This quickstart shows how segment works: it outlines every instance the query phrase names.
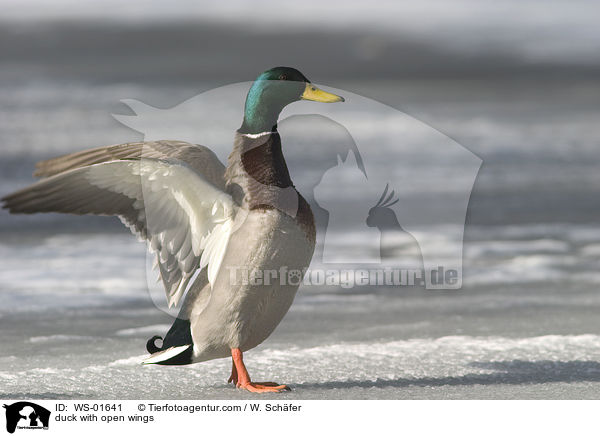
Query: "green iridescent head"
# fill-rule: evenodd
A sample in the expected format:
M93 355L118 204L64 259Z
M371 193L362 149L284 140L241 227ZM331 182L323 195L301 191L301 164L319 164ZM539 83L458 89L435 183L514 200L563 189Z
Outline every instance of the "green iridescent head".
M259 133L276 129L278 117L283 108L293 102L301 100L308 100L331 103L345 101L342 97L323 91L315 86L298 70L288 67L275 67L260 74L251 87L246 98L244 120L240 129L240 133Z

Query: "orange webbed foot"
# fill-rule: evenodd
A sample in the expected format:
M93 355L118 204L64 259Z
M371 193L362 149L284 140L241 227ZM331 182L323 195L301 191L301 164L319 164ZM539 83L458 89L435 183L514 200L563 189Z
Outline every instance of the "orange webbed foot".
M232 354L232 372L228 382L233 382L237 388L243 389L255 393L263 393L272 392L277 393L286 390L292 390L287 386L272 382L252 382L243 361L242 353L239 348L234 348L231 350Z
M245 384L238 383L237 387L241 389L247 390L254 393L267 393L271 392L275 393L279 393L283 391L290 391L291 389L286 385L280 385L276 383L272 382L249 382Z

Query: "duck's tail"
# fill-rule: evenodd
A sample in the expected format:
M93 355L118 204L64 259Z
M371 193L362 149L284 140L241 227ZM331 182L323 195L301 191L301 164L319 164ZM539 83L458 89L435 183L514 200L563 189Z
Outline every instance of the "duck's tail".
M146 349L151 355L142 363L149 364L174 365L184 365L192 363L193 353L193 342L190 329L190 324L189 320L177 318L172 326L163 339L161 336L156 335L149 339L146 344ZM163 344L159 347L156 343L157 340L161 340Z
M176 346L164 349L160 349L142 362L145 364L174 365L185 365L193 363L192 359L193 355L193 345L188 345Z
M163 338L161 336L155 335L147 341L146 346L147 351L151 354L153 354L163 350L163 348L157 346L155 342L157 340L161 340L162 342Z

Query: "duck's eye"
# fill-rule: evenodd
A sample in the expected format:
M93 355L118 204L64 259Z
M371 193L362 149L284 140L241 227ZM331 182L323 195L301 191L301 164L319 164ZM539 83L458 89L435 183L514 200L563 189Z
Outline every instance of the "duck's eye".
M311 89L312 91L316 91L316 87L312 86Z
M284 74L283 74L279 76L279 80L287 80L287 76Z

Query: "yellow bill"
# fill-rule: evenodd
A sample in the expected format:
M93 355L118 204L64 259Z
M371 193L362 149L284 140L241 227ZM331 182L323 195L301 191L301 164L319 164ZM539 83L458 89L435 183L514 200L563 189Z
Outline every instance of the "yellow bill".
M345 101L343 97L321 90L311 83L307 83L304 91L300 99L306 100L322 102L326 103L341 102Z

